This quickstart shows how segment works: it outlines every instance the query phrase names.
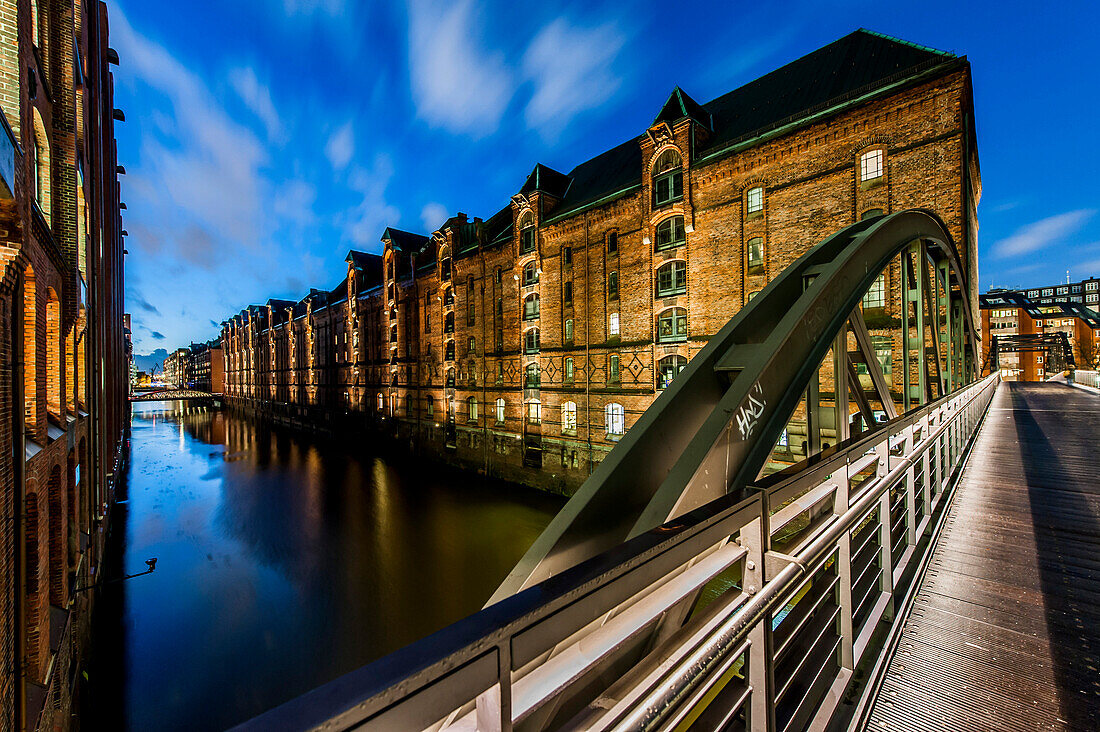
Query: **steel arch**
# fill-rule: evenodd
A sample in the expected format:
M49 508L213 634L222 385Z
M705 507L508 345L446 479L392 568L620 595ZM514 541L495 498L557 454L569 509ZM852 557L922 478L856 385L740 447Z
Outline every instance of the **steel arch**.
M940 217L928 210L913 209L852 224L816 245L773 280L722 328L658 397L544 531L491 598L489 605L722 495L748 486L756 477L835 338L842 333L879 273L915 242L936 264L945 265L951 281L945 283L950 319L952 302L960 302L962 319L963 383L976 378L980 351L969 299L971 291L953 241Z

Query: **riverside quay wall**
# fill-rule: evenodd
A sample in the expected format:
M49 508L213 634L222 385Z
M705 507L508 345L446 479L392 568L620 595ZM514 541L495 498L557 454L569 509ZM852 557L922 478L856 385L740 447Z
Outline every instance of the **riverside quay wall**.
M298 301L273 300L249 307L222 324L228 402L325 429L369 426L449 461L505 478L570 494L694 354L757 292L812 245L861 218L921 206L940 215L961 251L967 297L977 312L977 205L980 189L969 62L963 58L860 30L704 105L677 87L642 134L563 173L538 164L503 208L484 219L455 214L428 235L386 228L381 254L349 252L345 278L335 289L315 289ZM877 281L863 307L883 316L870 324L880 365L900 393L902 331L894 325L901 306L900 257Z
M71 0L0 0L0 493L0 730L68 730L82 679L94 592L83 590L100 578L106 519L123 458L127 413L129 334L123 323L123 245L114 123L124 115L114 107L112 66L119 59L109 47L106 4Z

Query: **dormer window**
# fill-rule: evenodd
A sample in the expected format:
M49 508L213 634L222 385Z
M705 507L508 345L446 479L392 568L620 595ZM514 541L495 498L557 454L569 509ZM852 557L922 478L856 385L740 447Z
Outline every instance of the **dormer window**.
M536 247L536 230L530 213L526 213L523 217L520 224L520 236L521 254L529 253L534 251Z
M658 159L653 171L653 207L659 207L681 199L683 195L683 183L682 160L680 155L675 149L670 149L662 153Z
M450 256L440 261L440 275L441 281L445 282L450 281L452 273L451 262Z

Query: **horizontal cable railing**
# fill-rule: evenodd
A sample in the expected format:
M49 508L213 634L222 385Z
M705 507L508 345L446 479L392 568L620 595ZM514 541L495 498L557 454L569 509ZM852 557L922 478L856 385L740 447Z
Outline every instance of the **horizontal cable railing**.
M698 723L707 728L785 730L819 727L832 717L857 668L879 651L874 633L881 620L891 620L897 598L905 594L922 535L945 501L953 474L1000 380L995 374L893 420L795 474L773 476L741 493L727 495L487 608L393 654L338 679L242 725L239 729L461 729L508 730L520 722L527 728L674 729Z

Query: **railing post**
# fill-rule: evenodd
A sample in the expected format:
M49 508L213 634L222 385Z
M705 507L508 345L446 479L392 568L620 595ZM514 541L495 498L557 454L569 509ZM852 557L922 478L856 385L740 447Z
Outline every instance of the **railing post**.
M498 683L479 695L476 700L476 720L478 732L512 732L511 665L509 640L506 640L497 647L498 669Z
M853 575L851 549L851 530L843 533L838 542L838 560L839 614L841 642L841 668L854 670L854 625L853 621L854 607L852 595ZM837 481L834 496L834 515L841 516L847 512L850 506L850 474L848 464L832 478Z
M905 471L905 483L907 526L907 543L912 546L916 544L916 504L915 467L911 461ZM905 430L905 439L903 445L902 458L909 458L914 448L914 441L913 437L914 429L913 425L909 425Z
M883 612L883 620L893 621L894 613L893 559L892 552L891 521L890 490L886 490L879 500L880 563L881 567L880 588L883 593L887 594L888 600ZM878 471L879 478L883 478L888 473L889 447L889 431L882 442L875 447L879 456Z
M774 687L774 672L771 624L772 613L766 612L749 633L748 670L747 680L751 690L749 702L749 729L753 732L772 732L775 728L775 713L773 701ZM765 580L764 571L764 556L768 537L764 534L766 524L761 516L746 525L739 532L740 543L747 553L745 560L742 585L746 593L753 595L760 591ZM762 515L769 510L767 502L758 494Z

